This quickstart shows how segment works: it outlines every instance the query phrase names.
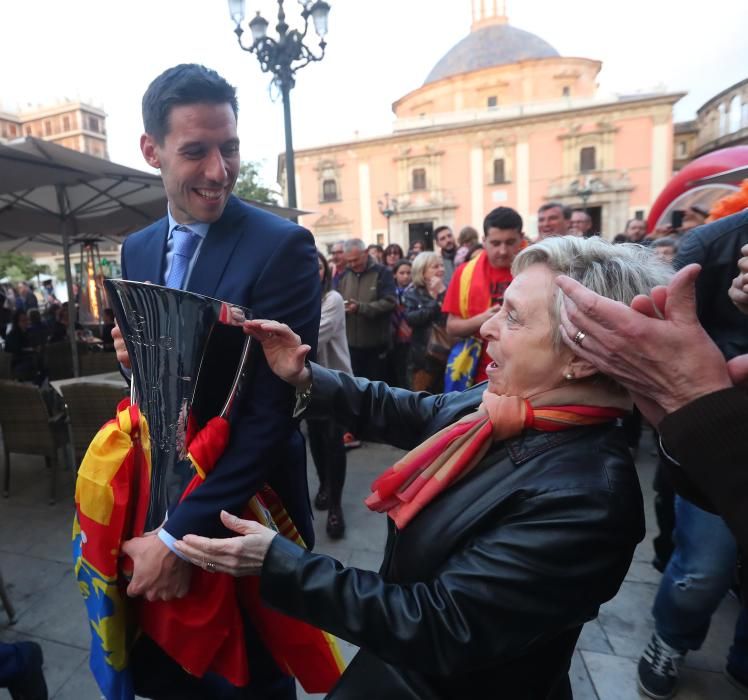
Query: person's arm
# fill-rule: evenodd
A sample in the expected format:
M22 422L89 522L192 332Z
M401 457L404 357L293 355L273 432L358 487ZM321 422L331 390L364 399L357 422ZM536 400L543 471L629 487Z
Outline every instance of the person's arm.
M465 338L477 335L483 323L492 317L501 307L497 306L489 309L481 314L465 319L455 314L449 313L447 319L446 329L449 334L459 337Z
M275 321L257 319L245 322L244 328L262 347L268 364L277 375L299 392L309 392L309 402L303 410L303 417L334 419L367 439L386 442L405 449L410 449L421 442L434 419L440 411L445 410L458 395L437 395L392 388L381 382L372 382L364 378L355 378L345 373L326 369L314 363L304 363L310 346L301 343L301 338L285 325Z
M328 343L332 338L339 323L341 316L344 324L345 313L344 304L341 296L337 292L331 291L325 297L322 302L322 305L318 338L318 346L322 346Z
M707 498L710 505L723 517L735 536L742 551L748 552L748 431L746 425L748 418L748 394L740 388L730 388L704 395L669 414L662 421L659 427L664 450L677 462L670 467L674 473L683 472L689 481Z
M383 382L373 382L361 377L355 377L311 363L310 367L311 399L303 418L333 418L356 436L368 441L382 442L404 449L412 449L425 439L427 430L436 416L448 403L448 395L432 395L425 392L413 392L404 389L392 388Z
M613 597L624 577L633 552L636 533L611 529L605 503L590 503L589 497L570 492L542 494L523 499L514 512L498 520L493 529L468 539L464 549L450 557L430 579L406 584L387 583L378 573L345 567L329 556L311 554L279 536L272 540L262 566L260 588L263 599L281 612L310 623L365 649L387 662L432 675L446 676L482 667L503 657L508 661L530 645L595 617L600 604Z
M431 675L447 676L470 671L502 658L508 661L532 644L555 638L560 632L582 624L596 615L600 605L615 595L627 571L637 541L643 537L643 515L619 510L616 523L610 524L619 497L566 489L514 498L510 512L497 512L491 527L466 537L464 546L421 581L400 584L387 582L379 573L346 567L329 556L314 554L255 522L223 516L226 526L242 535L221 541L188 535L176 547L197 566L206 560L216 563L217 570L237 576L260 574L260 592L264 601L281 612L314 625L367 650L383 660Z

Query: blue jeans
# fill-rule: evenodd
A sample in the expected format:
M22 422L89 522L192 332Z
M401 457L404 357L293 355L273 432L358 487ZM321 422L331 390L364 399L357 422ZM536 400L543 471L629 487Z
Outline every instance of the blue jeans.
M707 634L712 615L729 589L733 579L737 553L735 540L721 517L702 510L679 496L675 498L675 510L674 551L665 570L654 602L653 613L657 633L670 646L682 652L699 649Z

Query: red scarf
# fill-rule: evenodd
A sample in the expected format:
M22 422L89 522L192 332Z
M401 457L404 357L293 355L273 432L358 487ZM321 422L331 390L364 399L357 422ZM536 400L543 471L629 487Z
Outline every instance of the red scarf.
M439 431L408 453L376 479L372 485L372 494L364 501L369 508L378 512L387 512L399 529L403 528L430 502L459 479L468 474L480 461L494 442L502 441L515 436L528 428L544 431L559 431L581 426L608 422L625 414L620 408L578 405L545 406L533 407L528 400L515 396L498 396L486 391L478 411Z

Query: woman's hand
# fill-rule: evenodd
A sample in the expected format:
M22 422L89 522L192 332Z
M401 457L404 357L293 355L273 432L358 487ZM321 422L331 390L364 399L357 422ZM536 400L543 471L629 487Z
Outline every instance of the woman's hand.
M229 529L240 534L238 538L214 539L193 535L186 535L183 540L175 542L175 548L195 565L213 572L227 573L236 577L260 574L265 557L273 539L278 533L256 522L243 520L223 510L220 515L222 523Z
M446 286L444 283L443 278L435 276L428 280L427 285L427 290L432 298L437 298L442 292L446 291Z
M261 320L251 320L244 323L244 332L256 340L261 344L270 369L283 380L299 389L307 388L311 379L309 370L305 367L305 359L311 348L309 345L303 345L299 336L286 325L275 321Z

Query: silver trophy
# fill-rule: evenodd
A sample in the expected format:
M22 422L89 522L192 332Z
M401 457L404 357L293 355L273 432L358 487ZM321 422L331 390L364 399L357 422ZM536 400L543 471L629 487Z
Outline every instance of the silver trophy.
M131 399L137 404L148 422L151 441L151 486L146 531L154 529L163 524L169 507L175 506L193 473L187 458L186 436L189 421L201 426L216 415L227 417L240 392L248 367L251 338L243 333L241 324L252 317L249 309L193 293L156 285L122 280L105 280L107 295L126 344L132 368Z

